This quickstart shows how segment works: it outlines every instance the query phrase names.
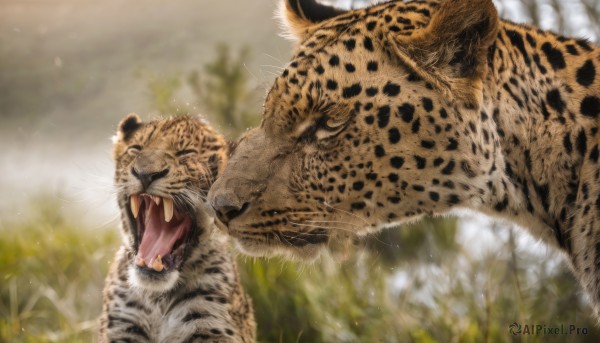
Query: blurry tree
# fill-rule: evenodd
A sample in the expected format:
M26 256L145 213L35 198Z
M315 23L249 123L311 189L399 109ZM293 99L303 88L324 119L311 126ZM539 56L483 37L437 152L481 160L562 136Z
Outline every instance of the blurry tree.
M510 19L519 22L527 22L535 25L543 29L550 30L565 35L583 37L597 41L600 36L600 27L599 23L600 15L600 3L596 0L494 0L503 18Z
M255 93L248 86L248 72L244 66L250 55L250 49L246 47L242 48L237 57L232 56L229 46L225 44L219 44L216 49L216 58L204 67L204 78L200 77L200 73L196 71L191 73L188 79L189 84L194 92L200 108L204 108L222 125L233 131L239 132L255 123L258 116L253 104Z
M230 47L225 44L218 44L215 49L216 54L213 60L204 66L201 71L196 70L189 72L186 77L175 75L161 76L151 73L142 74L148 81L148 93L152 109L162 115L177 115L188 114L195 115L200 113L208 118L228 136L236 137L248 128L258 124L260 116L260 93L249 86L249 79L245 64L251 56L249 47L244 47L236 54L232 53ZM192 100L188 101L181 100L180 94L187 90L191 92Z
M177 115L186 114L189 110L185 107L183 107L174 100L176 91L181 87L181 82L180 78L175 76L166 77L159 77L155 75L148 75L148 89L150 98L152 102L152 107L160 113L166 114Z

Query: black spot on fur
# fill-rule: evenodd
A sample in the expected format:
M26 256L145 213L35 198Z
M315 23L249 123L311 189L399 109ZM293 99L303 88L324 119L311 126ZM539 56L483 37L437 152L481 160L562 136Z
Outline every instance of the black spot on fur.
M578 134L576 141L577 149L579 153L583 156L586 154L587 150L587 137L584 129L581 129Z
M388 96L390 97L394 97L398 95L400 92L400 86L396 84L389 82L384 86L383 91L383 93Z
M339 66L340 62L339 57L336 55L332 55L330 58L329 62L330 66L334 67Z
M429 196L431 200L435 202L439 201L440 195L439 197L439 193L435 192L429 192Z
M390 107L386 105L379 108L378 113L378 124L379 128L384 128L388 125L390 117Z
M564 146L567 153L571 153L573 148L570 136L570 132L567 132L563 137L563 146Z
M538 197L540 200L545 211L547 212L549 208L549 192L550 192L548 184L543 184L541 185L534 182L534 188Z
M413 123L411 128L411 132L415 134L417 134L419 132L420 128L420 118L417 118Z
M582 101L580 107L580 111L583 115L588 117L597 118L600 113L600 98L599 98L595 96L586 96Z
M364 42L364 47L369 51L374 51L374 47L371 38L367 37L365 37Z
M446 151L450 151L457 150L459 144L457 140L453 138L451 138L449 139L449 143L446 147Z
M423 192L425 191L425 187L421 185L416 184L412 186L413 190L417 191L418 192Z
M531 47L535 49L537 46L537 42L535 38L532 37L530 33L526 33L526 38Z
M589 51L593 51L593 49L590 45L588 41L585 39L579 39L577 40L576 41L577 45L581 47L585 50Z
M336 81L332 80L327 80L327 81L326 85L327 89L332 90L332 91L337 89L338 87L338 83Z
M587 87L594 83L596 73L594 64L591 60L587 60L577 71L576 78L577 82L581 85Z
M366 205L365 203L361 201L362 202L356 202L351 204L351 208L357 210L358 210L362 209L366 207Z
M424 109L428 112L431 112L433 109L433 103L431 99L426 97L424 97L420 100L422 100L422 104Z
M377 145L374 150L376 157L380 158L381 157L385 156L385 150L383 146L381 145Z
M353 39L348 39L350 40L346 40L343 42L346 48L349 52L351 52L355 49L356 45L356 41Z
M373 97L378 94L378 89L375 87L370 87L365 90L366 95L370 97Z
M398 129L394 127L395 128L391 128L388 132L388 138L390 143L392 144L396 144L400 141L401 137L401 135Z
M526 64L529 65L530 63L530 59L524 44L523 38L520 33L517 32L512 30L506 30L506 34L513 45L517 47L517 48L521 53L523 57Z
M562 114L565 108L565 104L558 89L554 89L547 92L546 96L546 100L549 106L550 106L559 113Z
M406 123L410 123L413 119L415 109L414 106L408 103L404 103L404 104L398 107L398 112L400 116Z
M391 166L397 169L401 168L404 164L405 161L403 157L399 156L395 156L391 158L390 161Z
M418 156L414 156L415 162L418 170L419 169L424 169L426 166L426 159L422 157Z
M498 202L494 207L496 211L501 212L505 210L508 206L509 202L508 196L505 196L502 202Z
M541 62L539 54L535 53L533 55L533 59L539 70L542 74L546 74L547 73L547 69L546 68Z
M454 160L451 160L441 171L442 174L447 175L451 175L453 172L455 167L455 163Z
M579 52L576 47L572 44L568 44L567 43L566 48L570 55L578 56L579 54Z
M394 204L395 204L399 203L401 199L398 197L388 197L388 201L389 201Z
M450 194L447 201L449 203L447 204L453 205L458 204L460 201L460 199L458 195L456 194Z
M371 61L367 63L367 70L370 72L374 72L378 71L378 63L375 61Z
M564 69L566 66L565 60L562 52L558 49L552 46L552 43L547 42L542 45L542 50L546 56L547 60L551 65L554 70Z
M343 91L343 97L346 99L358 96L361 93L362 89L361 85L358 83L356 83L349 87L344 88Z
M363 189L364 185L365 184L361 181L357 181L353 183L353 189L357 191L359 191Z
M422 140L421 143L422 148L431 149L435 147L435 141L431 140Z

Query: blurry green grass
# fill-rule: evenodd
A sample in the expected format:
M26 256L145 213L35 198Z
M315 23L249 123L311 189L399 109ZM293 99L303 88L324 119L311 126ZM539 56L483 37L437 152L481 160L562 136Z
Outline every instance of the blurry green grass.
M32 203L29 218L19 222L0 220L0 342L91 342L95 336L97 318L101 304L101 293L104 279L118 243L118 235L116 230L103 230L95 231L80 226L61 215L55 199L43 197Z

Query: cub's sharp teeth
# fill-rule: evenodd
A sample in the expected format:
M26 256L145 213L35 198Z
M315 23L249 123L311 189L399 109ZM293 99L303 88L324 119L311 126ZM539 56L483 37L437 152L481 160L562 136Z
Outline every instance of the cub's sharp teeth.
M173 200L170 198L163 198L164 215L165 219L166 222L170 222L173 217Z
M130 200L130 205L132 213L135 219L136 217L137 219L139 212L140 206L139 197L138 195L131 195Z
M152 197L154 201L157 204L155 205L160 205L161 199L162 198L158 196L154 196Z
M136 260L136 265L141 267L145 267L147 266L145 260L143 258L137 257Z
M162 259L160 255L158 255L154 261L153 260L152 267L153 269L158 272L161 272L164 268L162 261Z

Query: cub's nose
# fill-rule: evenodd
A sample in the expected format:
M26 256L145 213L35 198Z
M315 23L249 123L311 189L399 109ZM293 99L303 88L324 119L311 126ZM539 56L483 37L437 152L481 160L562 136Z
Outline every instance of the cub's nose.
M144 190L147 190L150 185L155 181L164 177L169 173L169 169L166 168L162 170L157 172L149 171L140 171L134 167L131 172L133 176L137 178L142 184Z
M217 217L222 223L227 224L228 222L241 215L246 211L249 206L248 202L244 202L232 192L225 192L223 193L213 194L210 200L212 206L215 212Z

